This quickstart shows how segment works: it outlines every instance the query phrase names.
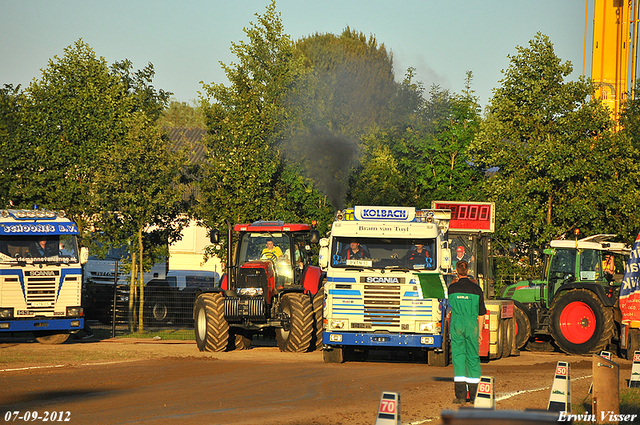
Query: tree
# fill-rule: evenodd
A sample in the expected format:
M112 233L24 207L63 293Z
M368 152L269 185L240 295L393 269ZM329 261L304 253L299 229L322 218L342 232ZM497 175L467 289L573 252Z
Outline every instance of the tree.
M179 169L185 161L178 153L171 151L154 123L165 108L171 93L155 89L151 83L154 73L153 65L149 64L141 70L134 70L131 62L125 59L110 66L86 44L80 40L66 48L63 58L54 57L42 72L42 78L31 83L24 92L6 86L0 94L0 133L8 147L0 153L4 167L0 177L0 193L5 201L21 207L31 207L34 203L47 208L64 210L79 226L85 245L97 237L111 247L129 246L132 254L132 293L135 297L135 278L154 258L154 252L167 244L175 234L173 219L182 205L179 183L182 176ZM154 240L143 240L142 229L151 227L157 229L149 235L162 235ZM98 230L91 237L89 229Z
M306 175L312 179L316 187L329 197L331 204L336 208L342 208L347 187L347 180L351 168L356 165L361 151L361 137L372 129L389 123L393 114L398 86L394 79L392 57L383 44L379 45L373 36L368 37L347 27L340 35L326 34L317 34L297 40L295 52L303 58L307 72L298 85L302 88L289 97L289 108L296 110L296 120L291 123L293 135L285 141L287 160L301 165Z
M431 87L429 99L422 101L422 85L412 83L412 73L410 69L398 94L411 102L402 102L413 106L407 109L404 121L394 126L383 128L364 137L364 153L360 165L351 176L349 198L353 203L364 204L371 203L416 206L427 209L433 200L441 199L452 200L474 200L482 176L469 160L466 150L477 131L479 123L479 106L471 88L472 74L468 72L465 91L457 96L437 86Z
M42 72L42 78L31 83L19 97L19 102L13 106L15 112L14 119L19 121L19 125L13 125L11 140L14 144L9 152L2 152L12 160L4 171L12 180L7 196L16 206L30 207L34 204L54 209L64 209L70 217L77 222L81 230L86 229L87 221L95 212L91 200L99 164L96 155L120 138L126 131L123 122L129 107L122 81L110 71L104 58L98 58L90 47L80 40L66 48L63 58L54 57Z
M347 28L338 36L331 34L316 34L296 41L296 51L304 57L306 65L310 71L307 82L311 98L304 98L305 106L309 114L306 118L308 127L312 125L320 125L349 137L357 138L373 126L387 124L390 114L389 105L396 93L397 87L394 78L392 55L386 51L384 44L378 45L377 40L371 35L368 39L363 33Z
M22 161L21 157L22 147L18 137L18 131L20 128L21 106L24 102L20 90L20 86L15 87L6 84L0 91L0 152L4 152L0 157L0 205L8 206L11 199L10 192L14 180L11 171L15 164Z
M144 291L142 271L149 270L152 264L167 256L167 244L176 240L183 224L179 219L180 214L187 209L182 197L181 168L186 161L186 153L173 151L168 140L162 134L161 129L154 124L155 118L149 117L143 110L131 114L126 123L128 131L123 140L115 149L102 151L99 158L105 163L96 188L96 201L102 211L97 230L103 232L109 245L120 246L126 244L131 255L131 266L132 276L130 296L130 312L135 311L134 302L138 301L138 330L143 331Z
M491 99L486 120L482 123L480 132L469 148L472 161L491 175L484 182L483 188L489 200L496 202L497 237L503 241L526 243L530 248L538 247L576 227L587 233L594 233L619 226L624 217L620 204L614 201L622 191L617 165L623 157L611 131L612 124L608 112L601 102L593 97L593 85L582 77L575 81L565 81L572 71L572 65L557 58L548 37L539 33L529 43L529 47L517 47L518 54L510 57L510 65Z
M232 52L238 57L238 64L222 65L230 83L229 87L219 84L203 85L208 99L203 99L208 134L205 139L208 149L207 163L203 165L201 180L202 198L198 208L199 216L212 227L225 228L227 220L233 223L262 219L285 219L309 221L318 210L309 206L321 204L322 196L306 182L296 177L294 170L283 160L280 149L282 140L288 136L287 127L295 111L287 106L287 100L292 96L303 73L302 60L294 55L293 43L283 31L283 25L272 1L264 15L257 15L257 23L245 29L249 42L232 43Z
M202 109L199 105L193 106L185 102L179 102L173 99L169 104L168 108L163 111L158 120L158 126L165 128L179 127L196 128L205 128L204 118Z

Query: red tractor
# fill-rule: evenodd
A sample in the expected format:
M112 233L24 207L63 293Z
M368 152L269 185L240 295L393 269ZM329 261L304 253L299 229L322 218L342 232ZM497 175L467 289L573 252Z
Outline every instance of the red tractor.
M258 221L251 224L238 224L228 230L227 271L222 277L220 287L197 295L194 307L195 335L199 351L220 351L249 348L255 333L274 333L281 351L306 352L322 346L323 281L324 275L320 268L310 264L310 244L318 244L319 232L312 226L305 224L286 224L281 221ZM212 243L219 243L219 231L213 230L211 236ZM234 253L234 235L237 239Z

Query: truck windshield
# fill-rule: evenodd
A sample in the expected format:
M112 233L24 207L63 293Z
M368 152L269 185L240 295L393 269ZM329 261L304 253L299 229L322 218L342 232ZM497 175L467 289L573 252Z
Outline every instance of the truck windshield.
M435 239L409 239L387 238L359 238L337 237L333 242L331 256L331 266L335 268L358 268L391 269L395 268L406 269L420 269L435 270L436 264Z
M0 262L7 263L75 263L79 262L77 242L75 235L17 235L13 236L0 236Z

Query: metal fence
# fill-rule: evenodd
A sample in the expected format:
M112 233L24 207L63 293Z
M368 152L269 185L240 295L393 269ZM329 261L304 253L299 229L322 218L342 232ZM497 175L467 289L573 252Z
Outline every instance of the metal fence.
M113 336L139 331L141 327L139 312L139 299L134 300L133 310L130 306L130 285L97 284L90 282L84 285L83 304L86 319L92 329L111 330ZM193 329L193 308L197 288L178 288L169 286L165 280L151 282L145 286L144 302L142 318L142 327L145 331L156 330L181 329Z

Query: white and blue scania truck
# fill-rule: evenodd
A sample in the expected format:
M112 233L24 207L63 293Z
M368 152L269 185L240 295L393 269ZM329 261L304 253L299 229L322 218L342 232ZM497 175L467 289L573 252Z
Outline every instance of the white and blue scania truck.
M434 209L418 209L411 207L377 207L357 206L337 212L329 237L320 241L319 264L326 272L324 314L323 350L325 362L343 362L345 354L351 351L367 352L373 349L393 349L426 350L428 365L446 366L449 361L446 309L447 287L444 277L451 270L451 254L448 244L447 234L451 214L450 210Z
M78 229L76 224L65 217L63 211L6 209L0 211L0 336L12 336L24 333L32 333L40 343L57 344L65 342L71 334L78 332L84 328L83 309L81 305L82 291L82 276L81 263L84 256L80 254L77 241Z

